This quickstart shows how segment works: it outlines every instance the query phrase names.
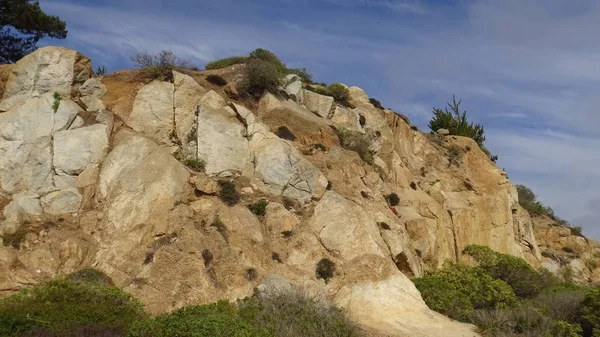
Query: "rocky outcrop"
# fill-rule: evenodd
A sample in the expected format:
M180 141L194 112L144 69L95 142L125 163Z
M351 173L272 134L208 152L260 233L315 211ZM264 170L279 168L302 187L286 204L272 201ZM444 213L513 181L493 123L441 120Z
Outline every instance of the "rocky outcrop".
M173 83L156 80L148 83L142 72L122 71L95 80L86 69L87 60L74 51L51 47L40 49L11 67L0 108L0 233L26 233L18 246L0 248L0 296L8 295L21 287L92 266L108 274L116 284L139 298L154 315L187 305L248 296L261 281L299 287L314 295L325 295L344 308L361 324L388 336L474 336L472 328L429 311L408 277L417 277L449 260L458 260L465 245L478 244L528 259L535 266L558 260L541 256L537 239L542 236L543 253L564 244L582 257L565 262L585 278L594 278L598 270L589 267L597 248L589 242L552 229L535 234L531 218L519 205L513 185L472 140L460 137L422 134L390 110L375 109L365 92L356 86L348 88L353 109L339 106L331 98L308 91L297 77L289 76L283 88L291 99L265 94L258 104L230 98L224 90L205 81L205 72L173 72ZM373 165L365 163L357 152L342 148L335 130L348 129L373 151ZM221 180L227 180L240 192L238 205L230 205L220 201ZM326 258L336 266L332 277L325 282L315 272L316 264ZM254 215L247 206L260 200L266 202L265 214ZM244 70L242 65L226 69L228 79L238 81ZM386 197L393 192L399 196L399 205L391 205ZM183 165L190 160L199 164L190 169Z

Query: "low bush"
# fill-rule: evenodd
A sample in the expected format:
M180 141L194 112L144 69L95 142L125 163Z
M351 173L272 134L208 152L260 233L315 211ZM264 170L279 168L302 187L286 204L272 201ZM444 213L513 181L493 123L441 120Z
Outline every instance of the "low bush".
M336 102L347 102L349 97L349 92L348 88L344 85L340 83L332 83L328 88L329 92Z
M218 183L220 187L219 198L225 203L231 207L239 202L240 196L236 189L235 183L225 180L220 180Z
M579 311L579 315L584 337L595 337L600 336L600 288L596 288L588 292L583 301L581 307Z
M210 62L205 65L205 69L208 70L220 69L228 67L233 65L240 64L247 62L248 58L246 57L241 56L237 56L235 57L230 57L217 60Z
M296 138L296 137L287 126L282 126L278 127L275 133L279 138L285 139L290 141L294 141Z
M316 275L317 279L323 279L327 281L334 276L335 272L335 263L327 258L323 258L317 263L316 268Z
M359 330L355 324L348 320L343 311L332 306L328 303L315 300L296 290L271 294L260 298L253 297L238 301L239 314L242 319L256 328L268 331L275 337L356 337L360 336Z
M197 172L204 172L205 168L205 161L199 158L190 158L186 160L185 165L191 169Z
M94 74L99 77L104 76L106 74L106 70L105 66L98 66Z
M281 75L286 74L288 70L284 63L272 52L268 50L261 48L257 48L249 54L249 59L256 59L261 60L273 65Z
M128 337L172 337L176 336L195 337L207 337L211 336L220 337L264 337L273 336L265 330L255 328L251 325L243 320L237 315L236 308L226 301L221 301L211 304L195 306L187 306L168 314L161 315L151 320L135 323L129 331Z
M377 99L373 98L369 98L369 102L375 107L381 110L384 110L384 108L380 102Z
M312 78L312 74L309 73L306 69L307 68L290 68L292 69L287 69L287 73L290 74L294 74L299 76L301 80L305 83L312 83L313 79Z
M370 165L374 164L374 157L377 152L372 149L373 142L370 136L355 131L338 129L336 131L341 145L346 149L351 150L357 152L362 160Z
M133 322L146 319L147 315L144 311L141 303L118 288L98 282L99 277L95 276L91 277L92 282L88 282L89 277L73 276L78 281L54 280L24 289L0 302L0 336L14 337L27 335L32 336L52 336L60 337L73 336L76 331L81 333L95 331L112 332L111 336L122 336ZM90 334L79 334L84 337Z
M221 86L227 85L228 82L222 76L216 75L208 75L207 77L206 75L206 80L211 83L216 85Z
M254 203L248 205L248 208L256 215L260 216L264 216L266 213L266 206L270 203L266 200L264 199L260 199L262 200L259 200Z
M390 206L398 206L400 202L400 200L399 196L395 193L391 193L385 197Z
M509 307L517 303L517 299L510 286L503 281L495 279L483 269L471 267L461 263L448 264L438 271L431 272L424 277L412 280L419 290L425 301L430 308L452 318L463 321L469 321L475 309L496 309Z
M178 68L192 68L191 62L177 57L171 50L163 50L158 53L153 55L145 51L140 52L131 58L131 60L138 69L142 69L146 71L150 79L167 80L172 80L172 70Z
M281 81L281 74L275 65L261 59L250 59L246 65L246 71L243 83L238 90L256 98L260 97L265 91L268 91L276 94Z
M2 235L2 240L3 246L7 247L11 247L16 249L20 249L21 245L25 239L26 235L28 232L26 226L22 225L12 232L4 232Z

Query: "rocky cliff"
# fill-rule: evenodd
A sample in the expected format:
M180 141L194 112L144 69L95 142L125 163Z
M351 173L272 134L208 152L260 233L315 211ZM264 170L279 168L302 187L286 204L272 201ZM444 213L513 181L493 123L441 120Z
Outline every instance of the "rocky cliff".
M45 46L13 65L0 67L0 230L5 244L0 248L0 296L6 296L22 287L91 266L108 274L116 284L141 299L151 313L159 313L186 305L249 296L264 277L279 274L314 295L327 296L365 326L388 336L474 336L472 327L452 321L428 309L410 279L449 260L461 259L461 250L468 244L486 245L498 251L522 257L534 265L547 264L538 247L539 230L535 231L529 214L519 206L515 187L471 138L423 134L404 117L372 106L366 93L358 87L349 87L352 108L337 105L332 98L308 91L298 77L289 76L280 98L266 93L258 102L237 98L234 85L241 80L244 64L211 71L173 70L172 81L148 81L143 71L121 71L98 78L94 77L90 60L75 51ZM357 153L341 146L339 133L368 138L373 157L372 164L365 163ZM241 194L239 202L224 203L219 197L219 181L230 181ZM335 263L335 275L326 282L315 274L315 265L325 257ZM259 200L268 200L265 215L256 215L246 206ZM206 163L202 173L186 167L185 162L197 158ZM223 87L205 81L211 73L224 77L230 84ZM392 206L385 197L395 192L400 204Z

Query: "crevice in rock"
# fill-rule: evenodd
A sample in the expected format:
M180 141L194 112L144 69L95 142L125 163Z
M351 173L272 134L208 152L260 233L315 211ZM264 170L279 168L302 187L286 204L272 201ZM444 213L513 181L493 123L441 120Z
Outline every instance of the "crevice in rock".
M457 231L456 228L453 217L453 214L451 210L447 210L448 213L450 217L452 229L453 242L454 246L455 255L456 261L458 261L460 257L460 253L458 247Z
M410 278L415 276L414 272L411 266L410 265L408 258L405 252L404 252L397 254L393 259L399 271L400 271L404 274Z

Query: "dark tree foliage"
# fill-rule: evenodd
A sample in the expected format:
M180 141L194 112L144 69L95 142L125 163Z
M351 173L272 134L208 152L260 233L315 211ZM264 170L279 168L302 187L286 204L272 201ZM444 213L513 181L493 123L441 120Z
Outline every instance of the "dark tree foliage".
M66 23L62 21L56 16L51 16L44 13L41 9L38 1L22 0L0 0L0 64L9 63L14 63L27 54L36 49L36 45L39 40L44 37L49 37L63 39L67 37Z
M483 127L479 124L469 123L467 119L466 110L461 113L460 108L461 100L458 100L453 96L452 104L448 103L451 111L448 111L448 108L441 109L435 108L433 110L434 117L430 120L429 125L430 129L435 132L439 129L445 129L449 130L450 134L460 136L469 137L473 139L482 147L485 140Z

